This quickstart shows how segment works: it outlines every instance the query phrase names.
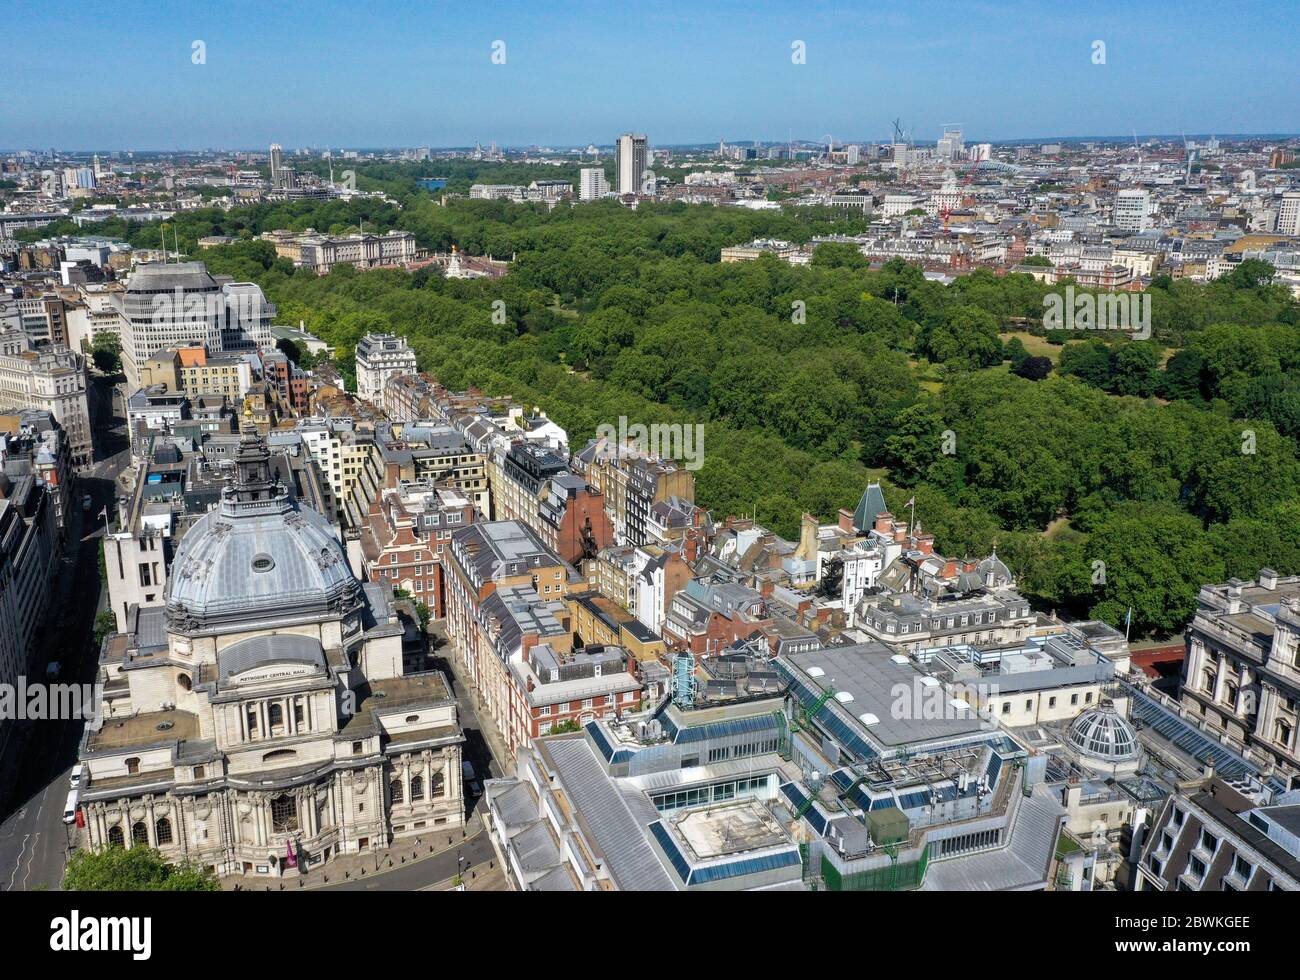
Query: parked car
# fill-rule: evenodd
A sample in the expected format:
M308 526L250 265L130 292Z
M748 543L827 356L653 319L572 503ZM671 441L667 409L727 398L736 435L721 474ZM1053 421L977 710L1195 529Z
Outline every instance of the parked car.
M79 800L79 790L73 789L68 793L63 814L63 822L66 824L72 824L76 819L76 812Z
M78 762L71 770L69 781L71 789L79 791L84 769L84 764Z

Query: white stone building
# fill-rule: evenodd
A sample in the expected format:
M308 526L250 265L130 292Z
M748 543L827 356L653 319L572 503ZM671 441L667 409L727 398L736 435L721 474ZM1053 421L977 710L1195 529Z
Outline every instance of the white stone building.
M402 338L385 334L366 334L356 345L356 360L357 394L363 399L380 408L384 408L384 387L389 378L414 373L418 370L416 354Z
M67 436L73 464L79 467L89 465L93 454L91 426L87 398L86 362L83 356L61 345L36 347L23 331L10 331L0 335L0 407L29 408L47 410L63 428Z
M375 851L399 839L465 823L461 762L462 735L455 701L441 672L403 674L402 627L387 589L357 581L326 518L294 501L272 476L267 449L254 435L245 435L236 457L236 479L224 489L219 507L200 518L181 541L166 589L166 606L131 610L129 631L107 637L100 655L101 719L86 729L79 754L85 767L79 820L88 846L156 846L169 860L191 860L224 875L293 876L341 855Z

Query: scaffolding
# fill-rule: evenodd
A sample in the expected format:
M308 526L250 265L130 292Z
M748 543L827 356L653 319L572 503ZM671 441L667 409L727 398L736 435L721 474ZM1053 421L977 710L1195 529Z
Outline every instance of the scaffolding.
M895 846L880 848L889 856L889 864L863 871L843 873L824 852L821 861L822 878L829 891L884 891L888 892L918 889L922 885L929 864L929 845L927 844L915 861L898 861L899 848Z
M682 708L690 708L694 706L697 688L694 672L695 666L694 656L689 652L676 654L673 660L673 702Z

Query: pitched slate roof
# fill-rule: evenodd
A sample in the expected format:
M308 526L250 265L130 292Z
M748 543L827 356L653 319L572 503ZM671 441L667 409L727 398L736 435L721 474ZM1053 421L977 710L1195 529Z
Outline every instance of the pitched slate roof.
M854 526L864 532L874 527L876 518L880 514L888 511L879 483L872 482L866 487L854 513Z

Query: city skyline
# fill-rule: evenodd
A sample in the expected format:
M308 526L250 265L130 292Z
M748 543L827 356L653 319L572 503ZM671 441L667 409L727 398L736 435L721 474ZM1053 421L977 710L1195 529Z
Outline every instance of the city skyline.
M335 4L288 4L270 11L238 2L218 13L194 2L167 6L167 19L142 16L123 26L106 19L70 29L84 73L100 82L97 98L134 110L123 114L91 112L83 89L45 86L45 66L37 49L16 49L11 66L16 95L0 112L0 131L13 146L169 151L232 146L460 146L494 138L500 145L582 145L630 130L650 133L659 146L716 142L719 138L887 140L895 117L918 142L934 139L954 119L970 137L993 141L1152 133L1276 134L1300 131L1300 109L1286 96L1297 73L1286 41L1300 24L1300 12L1289 4L1260 2L1235 9L1230 23L1210 11L1183 11L1175 21L1160 10L1108 2L1079 14L1039 11L1027 18L1024 5L918 4L901 11L862 11L840 3L793 11L771 4L701 11L674 2L643 14L572 2L542 13L513 2L486 13L395 3L378 12ZM292 45L269 46L267 37L294 39ZM36 9L25 0L15 5L19 15ZM657 52L654 59L636 59L637 50ZM342 92L332 78L354 80Z
M371 927L348 906L377 892L606 894L669 893L843 893L847 902L946 892L998 915L997 893L1060 893L1070 927L1037 931L1053 951L1234 953L1287 948L1285 893L1300 894L1300 122L1291 52L1300 6L1265 0L1188 11L1107 0L1065 12L1025 2L794 3L477 5L150 0L89 11L10 0L6 98L0 105L0 878L16 933L43 948L179 962L199 947L183 892L250 892L242 904L313 890L313 912L237 938L248 963L293 949L335 967L360 942L316 937L324 901ZM925 953L940 934L930 914L888 934L894 948ZM1181 891L1234 896L1229 914L1176 915ZM969 929L977 955L1018 918ZM425 942L404 959L442 963Z

